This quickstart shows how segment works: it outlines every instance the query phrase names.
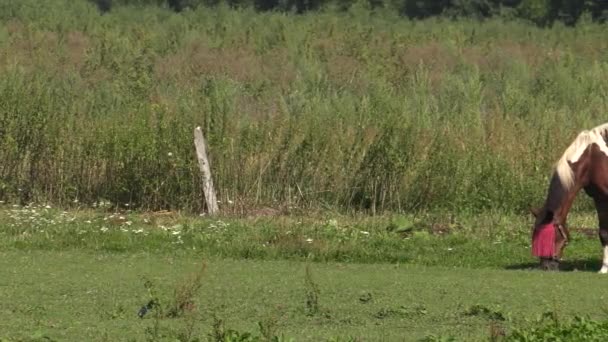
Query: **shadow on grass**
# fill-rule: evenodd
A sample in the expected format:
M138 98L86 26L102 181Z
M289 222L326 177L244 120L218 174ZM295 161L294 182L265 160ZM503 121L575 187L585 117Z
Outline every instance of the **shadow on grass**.
M559 263L559 272L571 272L575 271L588 272L597 272L601 267L601 260L597 258L589 259L565 260ZM524 263L509 265L506 266L505 269L510 270L526 270L543 271L540 266L540 263L536 262L531 262L529 263Z

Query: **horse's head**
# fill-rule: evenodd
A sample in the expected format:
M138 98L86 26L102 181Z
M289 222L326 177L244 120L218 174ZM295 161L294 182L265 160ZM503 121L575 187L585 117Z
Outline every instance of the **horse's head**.
M532 244L533 254L540 258L541 267L544 269L557 269L565 247L568 243L568 233L553 211L545 208L533 209L531 211L535 218L535 222L532 231Z

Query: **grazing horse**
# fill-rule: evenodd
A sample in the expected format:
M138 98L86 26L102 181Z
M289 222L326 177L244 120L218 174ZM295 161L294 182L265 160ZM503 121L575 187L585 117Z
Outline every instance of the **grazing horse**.
M599 238L603 247L603 262L599 273L608 274L608 122L590 130L582 131L564 152L556 164L552 176L544 205L540 208L531 211L536 218L533 229L533 254L540 258L542 268L557 268L565 247L570 237L566 224L568 213L578 192L582 189L593 199L599 220Z

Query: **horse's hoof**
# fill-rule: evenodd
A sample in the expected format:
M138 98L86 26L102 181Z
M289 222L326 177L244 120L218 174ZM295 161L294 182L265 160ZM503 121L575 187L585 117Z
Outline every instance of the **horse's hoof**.
M559 271L559 261L554 259L541 259L540 263L540 267L542 270L549 271Z

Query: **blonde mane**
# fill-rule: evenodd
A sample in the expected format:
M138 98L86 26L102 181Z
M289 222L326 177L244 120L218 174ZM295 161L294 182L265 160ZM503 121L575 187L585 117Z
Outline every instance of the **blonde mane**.
M571 189L574 185L574 173L569 163L575 163L590 145L594 143L599 147L601 151L608 156L608 147L606 144L605 137L608 137L608 123L606 123L589 130L582 131L564 152L555 167L555 171L561 183L565 190Z

